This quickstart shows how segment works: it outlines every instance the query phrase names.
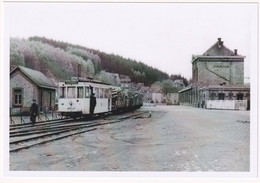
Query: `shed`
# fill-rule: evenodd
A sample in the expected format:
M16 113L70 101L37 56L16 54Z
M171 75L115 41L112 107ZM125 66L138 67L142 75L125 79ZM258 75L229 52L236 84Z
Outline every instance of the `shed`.
M22 108L24 112L25 111L29 111L32 101L32 99L35 99L39 106L39 110L46 112L50 111L55 105L56 87L54 83L41 72L39 71L20 66L19 66L15 68L10 72L10 102L11 114L15 114L19 113Z

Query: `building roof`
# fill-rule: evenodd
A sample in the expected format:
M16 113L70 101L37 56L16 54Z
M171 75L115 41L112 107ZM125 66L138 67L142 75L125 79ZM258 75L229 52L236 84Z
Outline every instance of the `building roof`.
M233 51L228 48L225 45L224 47L224 42L220 40L222 39L220 38L218 38L218 41L206 51L203 55L204 56L234 56L238 54L234 52L236 51L235 50Z
M193 89L192 88L192 86L188 86L183 89L179 91L179 93L189 90Z
M41 72L36 70L35 70L20 66L16 67L16 68L12 70L10 74L11 74L15 73L18 69L19 70L24 74L32 81L37 85L40 87L54 89L56 88L55 84Z
M202 87L202 89L215 89L219 91L220 90L244 90L242 89L246 90L250 90L250 87L246 86L226 86L212 85L208 85L210 86Z
M230 59L230 58L235 59L242 59L246 57L237 54L237 49L234 49L234 51L231 50L225 46L223 40L222 42L221 38L218 38L218 41L214 44L205 52L201 55L194 55L192 59L192 62L196 60L198 58L202 58L217 59L221 58Z
M127 75L119 74L119 78L122 79L126 79L130 80L130 77Z

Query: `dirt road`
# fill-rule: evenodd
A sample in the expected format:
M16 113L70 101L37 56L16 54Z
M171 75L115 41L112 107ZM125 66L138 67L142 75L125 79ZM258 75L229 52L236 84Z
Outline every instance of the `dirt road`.
M143 107L138 110L147 111L142 118L133 119L122 122L99 127L97 130L40 146L21 151L17 153L10 153L10 170L63 171L154 171L215 171L219 172L226 171L249 171L249 156L250 134L249 111L229 111L200 109L191 107L179 106L157 106L155 107ZM148 111L152 111L152 117L148 119Z

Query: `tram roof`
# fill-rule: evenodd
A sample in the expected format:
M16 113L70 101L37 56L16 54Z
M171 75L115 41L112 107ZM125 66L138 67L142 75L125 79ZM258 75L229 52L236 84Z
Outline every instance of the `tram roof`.
M110 85L110 84L97 80L94 80L94 79L90 77L86 78L77 77L73 77L69 80L67 80L66 79L65 84L75 84L81 82L93 83L97 84Z

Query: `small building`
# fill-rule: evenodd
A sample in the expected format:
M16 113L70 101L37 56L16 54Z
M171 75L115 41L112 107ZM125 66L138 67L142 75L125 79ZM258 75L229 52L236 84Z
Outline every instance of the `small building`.
M152 99L153 103L162 104L160 103L166 102L166 99L164 99L164 94L160 92L153 92L152 95Z
M168 102L166 103L169 105L179 105L179 93L168 93L166 97Z
M18 66L11 71L10 74L10 111L11 114L19 114L21 109L28 112L32 102L32 99L35 99L37 104L39 105L39 110L42 111L47 112L54 108L55 104L56 91L56 87L52 81L39 71L20 66Z

